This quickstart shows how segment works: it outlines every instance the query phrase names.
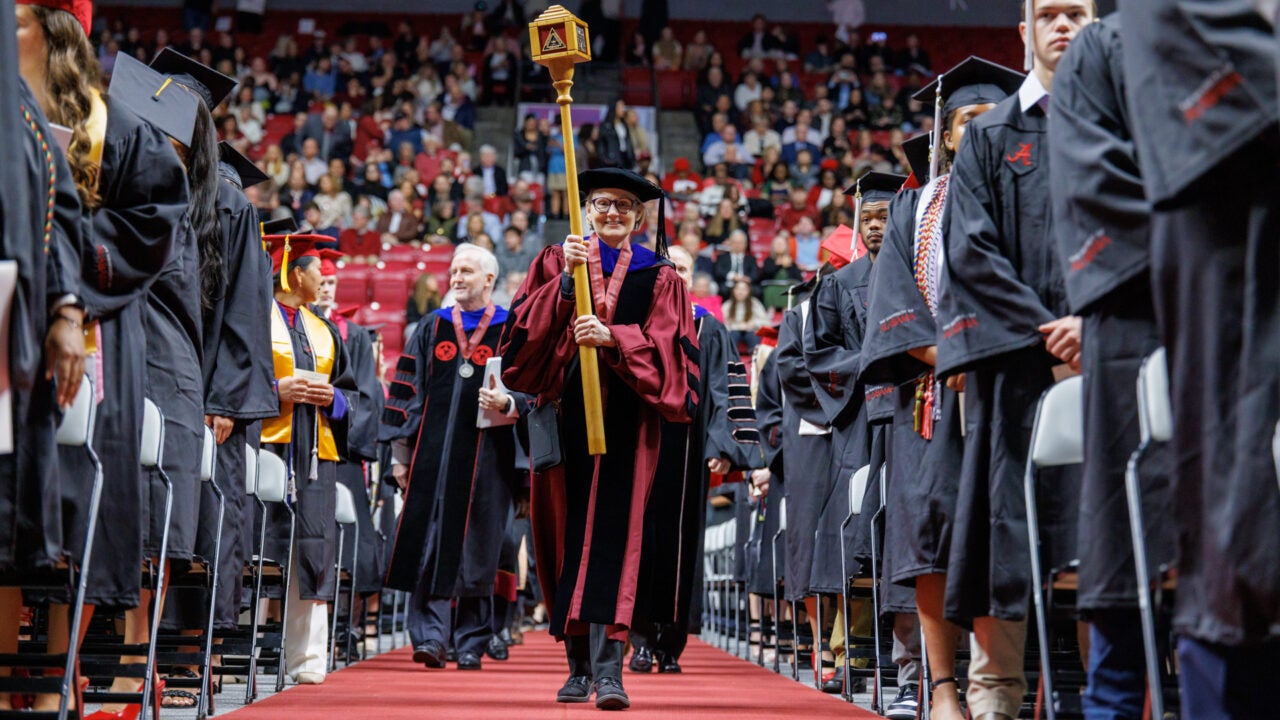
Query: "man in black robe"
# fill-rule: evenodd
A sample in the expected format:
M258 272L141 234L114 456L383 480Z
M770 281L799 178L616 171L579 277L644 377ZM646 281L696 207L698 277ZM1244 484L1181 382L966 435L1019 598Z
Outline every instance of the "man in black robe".
M656 666L660 673L680 673L679 657L687 644L688 634L701 632L700 613L693 612L702 568L701 551L706 520L705 506L711 473L722 475L758 464L759 444L743 366L725 326L698 305L692 306L700 356L700 386L697 393L703 400L692 425L664 424L655 483L647 505L636 610L630 638L635 649L629 669L644 673ZM692 287L694 259L680 246L669 248L669 256L678 274ZM679 526L675 533L670 526L672 518L678 518Z
M1149 213L1131 132L1123 74L1119 16L1114 14L1081 31L1058 66L1049 122L1054 232L1071 309L1083 318L1082 368L1085 408L1084 461L1079 520L1079 593L1076 607L1090 623L1089 682L1083 697L1087 713L1109 713L1107 717L1141 718L1144 704L1144 658L1125 483L1127 461L1139 442L1136 382L1142 360L1160 346L1149 273ZM1168 522L1168 462L1163 445L1149 450L1140 469L1150 568L1158 568L1172 559Z
M323 236L286 235L266 237L272 253L272 270L276 275L275 302L266 321L271 329L273 362L280 407L278 416L262 421L261 448L282 457L288 469L289 499L293 506L295 527L291 538L288 510L273 503L267 510L267 557L284 561L293 547L288 612L284 619L286 638L284 653L287 673L302 685L323 683L327 667L327 601L333 597L336 580L336 470L347 450L347 423L356 389L344 344L336 328L310 311L306 305L316 300L321 282L319 255L313 244Z
M1277 211L1277 52L1273 29L1250 0L1207 2L1138 0L1121 3L1124 75L1131 125L1147 201L1151 203L1151 272L1157 318L1167 353L1176 452L1171 491L1178 561L1178 586L1173 619L1179 642L1183 711L1185 717L1264 717L1273 715L1274 668L1280 665L1280 544L1280 503L1271 444L1280 410L1280 306L1276 278L1280 215Z
M1056 63L1078 29L1092 20L1093 8L1089 0L1038 0L1027 7L1031 24L1021 25L1034 67L1017 93L969 123L953 166L944 223L948 268L940 283L936 372L959 390L959 376L964 375L966 436L946 591L946 617L974 631L968 702L974 718L1014 718L1018 713L1026 683L1022 662L1031 579L1023 479L1037 398L1055 379L1054 365L1079 361L1079 318L1070 317L1050 233L1046 109ZM1074 473L1042 472L1041 515L1049 566L1059 565L1074 557Z
M508 312L491 301L498 269L496 257L481 247L465 245L455 252L450 269L450 284L456 303L424 318L399 361L379 438L393 444L393 474L406 496L386 582L387 587L410 592L407 626L413 648L412 661L430 668L445 668L447 648L456 649L458 670L479 670L492 634L492 598L509 512L521 489L515 468L515 435L507 424L485 429L476 427L479 411L498 412L514 419L527 405L527 399L485 385L486 364L495 354ZM456 620L450 613L456 600Z

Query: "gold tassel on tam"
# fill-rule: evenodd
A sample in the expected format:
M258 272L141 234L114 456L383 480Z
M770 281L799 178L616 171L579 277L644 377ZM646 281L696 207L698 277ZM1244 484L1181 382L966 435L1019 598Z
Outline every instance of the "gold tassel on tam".
M291 290L288 279L289 269L288 271L289 256L291 248L290 243L290 236L286 234L284 248L282 256L280 274L282 291L291 292Z

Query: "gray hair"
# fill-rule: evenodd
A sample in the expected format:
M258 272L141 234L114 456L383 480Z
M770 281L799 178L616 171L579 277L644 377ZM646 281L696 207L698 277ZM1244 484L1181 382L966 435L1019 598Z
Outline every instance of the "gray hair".
M458 245L454 253L453 259L456 261L459 257L466 255L473 255L478 258L480 269L487 274L491 274L494 277L495 283L500 273L499 269L499 265L495 255L490 251L480 246L468 242Z

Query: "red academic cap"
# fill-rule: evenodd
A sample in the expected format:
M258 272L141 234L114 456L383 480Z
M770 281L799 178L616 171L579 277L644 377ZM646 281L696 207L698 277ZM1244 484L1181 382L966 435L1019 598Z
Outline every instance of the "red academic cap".
M762 344L771 347L776 347L778 338L778 327L764 326L757 330L755 334L762 339Z
M327 277L338 275L338 267L335 260L345 257L345 253L335 250L326 248L318 251L321 262L321 275Z
M16 0L16 4L35 5L67 12L73 15L81 25L86 35L89 36L91 31L93 3L89 0Z
M839 170L839 162L833 158L826 158L821 161L820 166L820 170Z
M677 157L673 163L673 171L678 172L687 172L691 169L690 161L684 157Z
M828 261L837 269L844 267L855 259L855 235L852 229L842 224L837 227L821 244L821 248L829 253Z
M284 290L289 291L287 272L282 274L281 271L288 263L304 257L321 257L319 252L315 247L315 242L331 242L332 238L327 236L303 234L299 235L272 235L264 236L263 240L266 244L272 259L272 269L273 275L281 275L281 286Z
M361 309L361 305L353 305L336 310L335 313L349 320L353 320L358 311Z

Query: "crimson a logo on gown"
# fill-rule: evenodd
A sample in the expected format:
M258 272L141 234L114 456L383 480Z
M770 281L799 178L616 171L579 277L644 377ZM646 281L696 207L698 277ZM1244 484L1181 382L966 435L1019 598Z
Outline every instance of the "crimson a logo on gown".
M451 341L444 341L437 344L434 353L436 358L444 363L452 360L457 356L457 347L455 343Z
M493 355L493 350L487 346L481 345L472 352L471 361L477 365L484 366Z

